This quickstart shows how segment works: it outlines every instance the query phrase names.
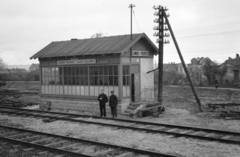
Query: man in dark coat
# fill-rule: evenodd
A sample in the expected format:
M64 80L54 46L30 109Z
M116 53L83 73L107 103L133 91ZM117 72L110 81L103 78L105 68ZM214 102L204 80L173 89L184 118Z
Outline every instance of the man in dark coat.
M111 108L112 117L115 118L113 117L117 117L117 110L118 100L116 96L115 94L114 96L114 91L111 91L111 95L109 99L109 105Z
M107 94L104 94L103 88L101 91L101 94L99 95L97 100L99 101L100 112L100 116L103 117L103 116L106 117L106 105L105 105L108 101L108 99L106 95Z

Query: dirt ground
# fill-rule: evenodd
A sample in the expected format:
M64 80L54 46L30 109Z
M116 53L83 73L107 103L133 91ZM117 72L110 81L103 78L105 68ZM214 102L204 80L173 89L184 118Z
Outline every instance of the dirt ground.
M109 143L119 145L130 146L135 148L153 150L159 152L170 153L179 156L198 157L196 156L211 157L239 157L240 147L239 145L235 145L212 142L208 142L200 140L183 138L184 137L177 138L170 136L125 130L94 125L72 123L61 121L56 121L49 123L45 123L40 119L12 117L4 115L0 115L0 124L5 125L16 126L41 131L74 137ZM194 98L189 87L164 87L163 98L164 99L163 103L166 108L166 111L158 117L145 117L137 120L153 122L191 126L196 126L200 127L231 131L240 132L240 120L227 120L220 118L217 112L210 112L206 105L208 102L240 102L240 91L205 89L197 89L198 94L203 106L203 112L199 112ZM120 117L123 118L130 118L128 117ZM30 107L35 109L36 107ZM235 107L234 110L238 110Z
M212 157L239 157L240 147L239 145L235 145L219 143L215 142L209 142L201 140L179 137L181 138L176 138L171 136L140 132L129 130L124 130L96 125L81 124L62 121L56 121L49 123L44 123L42 119L26 118L14 117L10 117L6 115L0 115L0 125L7 125L27 128L32 130L41 131L78 138L80 138L108 143L125 146L129 146L135 148L151 150L159 152L174 154L175 155L180 156L197 157L195 156ZM162 122L160 116L159 118L155 118L155 122L158 121ZM152 118L144 118L145 121L148 120L152 121Z

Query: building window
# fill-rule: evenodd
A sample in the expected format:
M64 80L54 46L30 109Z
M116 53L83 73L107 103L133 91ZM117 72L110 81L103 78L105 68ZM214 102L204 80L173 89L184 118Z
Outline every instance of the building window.
M73 95L96 96L99 94L101 89L105 89L105 90L107 94L112 90L114 90L116 95L118 95L118 66L116 65L110 65L108 66L84 66L54 67L50 67L42 68L42 93L45 94L58 94ZM56 90L60 90L61 88L62 92L59 92ZM50 91L55 91L53 92L48 92Z
M61 78L62 68L54 67L50 67L52 68L42 68L42 84L45 85L54 85L61 84L62 79Z

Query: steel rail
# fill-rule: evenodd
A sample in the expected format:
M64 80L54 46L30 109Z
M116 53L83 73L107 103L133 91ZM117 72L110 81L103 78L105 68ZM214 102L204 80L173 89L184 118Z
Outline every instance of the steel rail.
M23 145L25 146L37 148L42 150L46 150L51 152L55 152L63 154L68 154L75 157L94 157L92 156L86 155L78 153L72 152L65 150L63 150L55 148L49 147L42 145L40 145L32 143L21 141L14 139L3 137L0 136L0 139L6 141L17 144Z
M233 135L240 136L240 132L227 131L221 130L210 129L197 127L193 127L181 125L168 124L162 123L147 122L136 120L123 119L119 118L114 118L104 117L104 118L97 116L84 115L71 113L67 113L51 111L34 110L30 109L22 109L11 107L4 107L3 109L5 108L17 110L31 112L31 113L34 112L49 114L56 114L69 116L76 117L90 118L99 119L110 120L122 122L133 123L147 125L153 125L161 127L169 127L183 129L187 129L197 131L203 131L211 133L213 132L218 133L225 134L229 134ZM0 112L2 111L0 107ZM21 114L21 113L23 114L22 112L18 112ZM14 113L17 114L19 113ZM105 124L107 123L102 123ZM51 118L50 116L49 118ZM76 120L75 122L77 122ZM89 122L88 120L87 122Z
M203 140L213 141L226 143L231 144L240 144L240 141L233 140L229 139L225 139L213 137L207 137L203 135L195 135L178 132L174 132L164 131L160 129L158 130L149 129L145 128L139 128L131 126L127 126L114 124L110 124L98 122L82 120L69 118L67 117L58 117L45 115L41 115L32 113L18 112L8 111L4 111L3 112L11 114L23 114L23 115L39 117L45 118L49 118L57 120L61 120L74 122L91 124L108 126L109 127L115 127L134 130L141 131L143 131L151 133L157 133L171 135L178 137L182 137L195 138ZM228 135L231 135L240 136L240 133L236 132L230 132L217 130L197 128L197 129L193 127L184 127L176 125L169 125L156 123L152 123L136 121L129 120L125 121L124 119L124 122L129 122L139 124L161 126L165 126L173 128L182 128L186 129L190 131L204 131L208 133L220 133ZM75 114L70 114L73 115L76 117L78 116ZM111 120L116 120L114 119L110 118L108 119ZM67 113L63 114L69 116L69 114L65 114ZM43 112L46 113L50 113L48 112ZM29 111L33 111L35 110L31 110ZM2 111L2 110L0 110L1 113ZM116 119L117 120L119 120L120 119ZM61 113L56 113L59 114Z
M61 138L66 140L84 143L88 143L101 146L110 147L115 149L119 149L136 153L144 154L148 155L152 155L158 157L177 157L174 155L163 153L152 151L144 150L133 148L117 145L110 144L106 143L99 142L88 140L77 138L53 134L42 132L35 131L26 129L22 129L14 127L11 127L0 125L0 128L10 129L13 130L35 134L53 137L57 138ZM43 145L35 144L28 142L24 142L22 141L9 138L0 136L0 139L16 143L18 144L22 144L27 146L34 147L41 149L52 151L65 154L69 154L75 156L80 156L81 154L76 153L55 148L51 147L48 147ZM82 154L82 156L90 157L90 156Z

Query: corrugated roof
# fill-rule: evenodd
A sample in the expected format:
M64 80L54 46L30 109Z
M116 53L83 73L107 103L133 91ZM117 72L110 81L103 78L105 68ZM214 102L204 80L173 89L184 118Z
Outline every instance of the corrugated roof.
M41 58L55 57L68 56L72 56L91 55L109 54L113 54L122 53L128 51L130 47L131 47L138 41L142 38L145 38L150 44L156 52L153 53L157 53L157 48L152 42L146 35L145 33L140 33L142 34L133 34L132 36L132 40L130 40L130 35L126 35L114 36L97 38L83 39L76 40L64 41L53 42L48 45L31 57L30 59Z

